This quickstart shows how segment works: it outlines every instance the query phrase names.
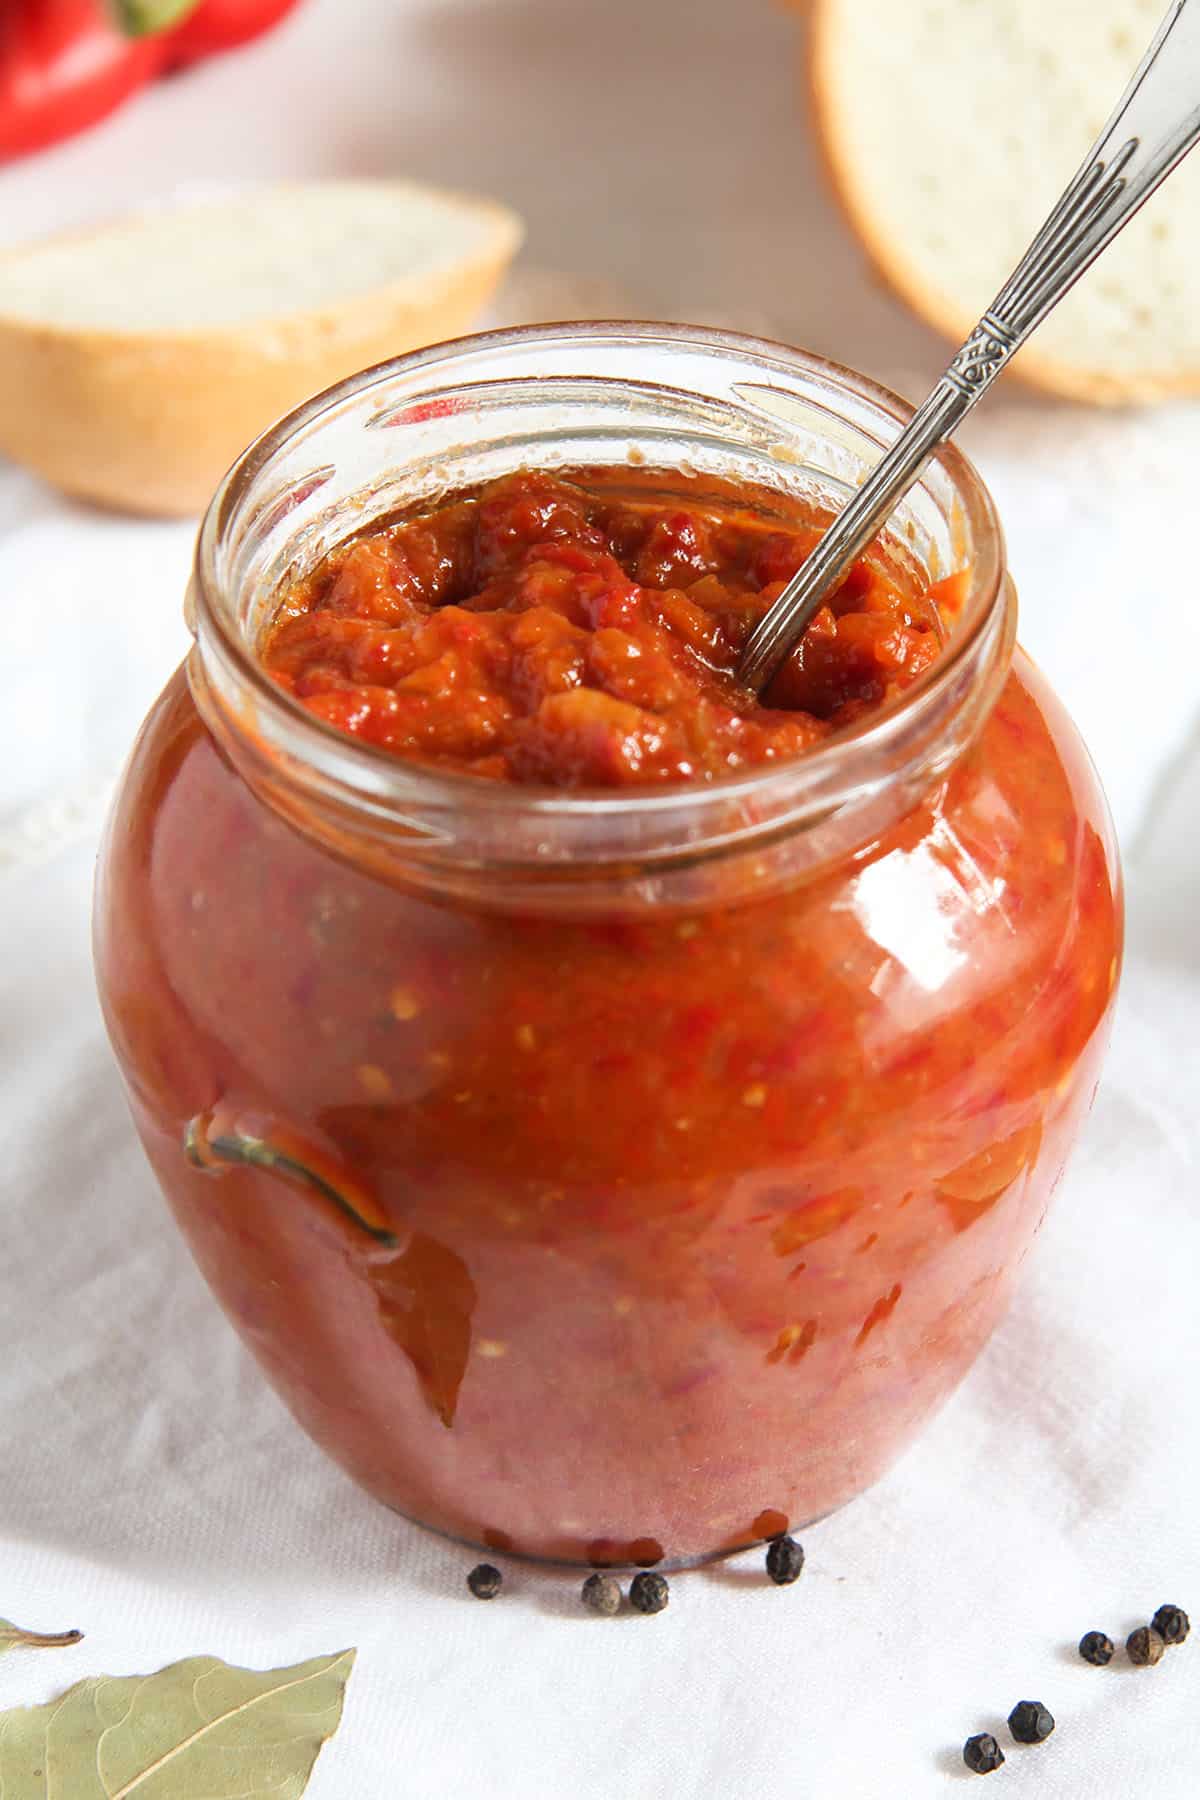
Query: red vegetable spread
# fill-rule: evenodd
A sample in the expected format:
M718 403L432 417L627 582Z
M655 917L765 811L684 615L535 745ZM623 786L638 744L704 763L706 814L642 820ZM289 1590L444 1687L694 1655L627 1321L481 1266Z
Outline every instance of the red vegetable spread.
M938 655L940 639L933 597L897 581L874 562L859 561L823 608L761 705L733 676L749 630L804 560L815 538L813 526L748 508L689 500L680 476L645 474L644 486L675 485L672 498L620 490L600 473L580 471L562 477L523 471L427 514L373 531L338 548L285 597L263 657L276 681L327 723L400 754L502 780L565 787L709 779L804 751L908 686Z
M994 1326L1060 1175L1096 1081L1121 955L1120 888L1105 807L1079 739L1039 674L995 634L992 662L975 666L934 780L916 781L885 752L879 791L766 839L730 837L664 865L608 864L583 857L547 873L532 853L480 848L472 823L492 811L520 817L522 795L478 782L427 843L398 830L377 855L369 810L340 792L331 828L286 768L211 706L204 680L177 675L137 740L100 862L96 956L105 1011L144 1144L205 1276L301 1423L366 1487L397 1510L492 1548L593 1563L702 1557L822 1516L877 1477L961 1376ZM634 471L620 480L522 475L344 544L283 598L262 653L277 680L322 719L398 754L515 783L697 782L809 748L903 689L936 653L935 599L880 562L856 567L760 707L730 677L746 627L805 553L812 527L781 518L766 496L640 490ZM651 789L596 814L645 813ZM689 813L697 788L662 810Z

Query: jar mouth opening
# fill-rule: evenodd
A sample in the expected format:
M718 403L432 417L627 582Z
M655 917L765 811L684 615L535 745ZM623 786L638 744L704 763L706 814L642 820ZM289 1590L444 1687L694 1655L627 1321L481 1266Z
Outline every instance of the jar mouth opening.
M316 717L272 681L239 619L236 600L221 569L222 549L288 447L348 404L403 380L409 406L417 406L423 382L431 393L455 377L455 365L533 349L567 353L617 345L634 353L670 349L740 364L748 392L785 401L796 385L822 400L836 420L839 399L853 404L880 435L880 452L913 416L914 407L880 384L842 365L766 338L697 326L614 320L541 324L480 333L435 344L370 367L323 391L285 415L250 445L222 479L200 526L189 603L190 621L203 651L208 646L249 703L256 730L297 764L335 781L345 796L362 795L376 815L391 810L408 819L423 806L564 821L599 820L615 814L646 821L687 808L694 822L744 799L795 818L798 811L824 812L876 783L869 777L917 715L937 706L962 678L1002 604L1005 568L1002 530L989 492L969 459L952 443L939 448L916 487L937 470L952 497L968 590L957 621L937 660L902 695L799 755L699 782L684 781L642 786L564 789L498 782L405 758L357 739ZM770 428L786 444L786 407Z

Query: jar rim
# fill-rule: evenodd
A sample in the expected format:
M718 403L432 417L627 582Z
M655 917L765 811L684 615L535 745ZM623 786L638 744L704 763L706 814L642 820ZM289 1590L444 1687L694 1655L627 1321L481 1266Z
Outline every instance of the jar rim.
M346 402L399 377L434 372L478 352L595 343L644 348L679 348L744 360L748 371L800 378L835 402L838 395L868 407L874 424L900 431L916 409L881 384L829 359L765 338L710 327L619 319L529 325L465 335L409 352L351 375L284 415L246 449L221 480L199 528L189 601L197 639L215 641L220 660L272 726L271 737L293 764L310 765L336 780L344 796L368 795L375 815L393 809L408 819L424 805L568 823L621 815L646 821L687 808L693 823L720 816L731 802L753 799L777 816L824 812L878 783L867 778L918 714L934 706L959 680L1002 604L1006 566L1002 528L989 491L970 460L955 444L944 444L930 459L948 478L970 535L969 590L955 630L940 657L903 693L876 711L799 755L700 782L679 781L642 787L561 789L481 780L470 774L406 759L351 736L312 714L273 681L223 601L218 559L221 542L271 463L308 427Z

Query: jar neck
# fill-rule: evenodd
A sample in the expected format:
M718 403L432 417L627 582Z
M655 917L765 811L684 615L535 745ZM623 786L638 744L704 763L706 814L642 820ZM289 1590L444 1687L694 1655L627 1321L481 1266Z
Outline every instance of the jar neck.
M903 427L912 409L856 375L774 344L689 328L615 324L541 327L462 340L375 369L308 403L247 452L220 489L202 527L188 609L196 641L187 668L198 711L231 763L262 802L341 856L396 882L494 907L574 913L699 905L762 896L814 875L870 844L921 800L969 746L996 698L1011 659L1016 609L992 503L970 466L951 446L940 451L897 510L886 550L923 582L965 569L964 598L938 662L888 707L802 756L708 783L582 794L510 786L412 764L326 727L270 681L255 652L277 591L357 528L523 466L672 465L736 486L770 488L818 516L838 509Z
M264 732L263 709L273 698L249 693L238 672L223 665L220 647L201 634L186 667L197 710L227 758L262 803L335 853L398 883L507 909L581 913L610 912L615 904L685 909L712 900L714 889L758 899L815 876L866 848L916 807L945 777L978 735L1006 680L1015 639L1016 598L1006 577L989 614L967 644L951 647L936 679L919 685L865 728L784 765L768 765L750 777L649 793L566 796L435 772L380 755L378 792L365 787L355 761L346 766L342 745L322 729L319 743L281 744L278 719Z

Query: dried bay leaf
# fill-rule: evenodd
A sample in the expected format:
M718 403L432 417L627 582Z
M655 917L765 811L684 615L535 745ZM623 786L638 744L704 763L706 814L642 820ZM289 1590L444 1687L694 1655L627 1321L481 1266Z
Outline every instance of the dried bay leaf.
M21 1648L63 1647L75 1644L82 1640L83 1633L78 1630L47 1634L22 1629L8 1620L0 1619L0 1656L9 1650Z
M228 1665L212 1656L187 1659L148 1676L83 1680L53 1703L0 1713L0 1800L276 1800L297 1800L305 1791L321 1746L337 1729L355 1651L348 1650L283 1669L259 1672Z
M466 1264L457 1253L425 1233L414 1233L403 1251L373 1256L369 1273L382 1322L411 1363L425 1400L447 1429L453 1425L460 1387L470 1359L471 1319L479 1296Z

